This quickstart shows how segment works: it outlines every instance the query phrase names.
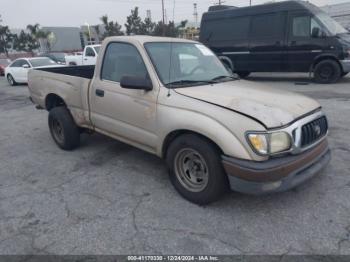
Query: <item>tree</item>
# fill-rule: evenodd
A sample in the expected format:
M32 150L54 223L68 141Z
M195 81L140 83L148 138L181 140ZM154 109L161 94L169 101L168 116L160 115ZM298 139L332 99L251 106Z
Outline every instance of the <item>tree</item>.
M129 35L133 34L136 35L142 34L142 21L139 15L138 7L135 7L134 10L131 10L131 14L127 17L127 23L125 24L126 30L126 34Z
M117 36L124 35L124 34L121 29L121 24L120 26L116 20L115 24L113 21L109 21L109 19L107 15L105 15L100 18L105 28L105 32L102 36L102 40L107 37L113 36Z
M167 24L163 25L163 23L164 22L160 21L156 25L154 31L154 35L157 36L163 36L163 26L164 28L165 34L164 36L171 37L178 37L180 33L179 27L180 26L176 27L174 21L171 21Z
M30 52L34 52L32 51L41 47L43 49L50 49L50 46L47 38L50 34L50 32L41 30L39 24L35 24L33 25L27 25L27 31L28 29L30 33L29 35L31 38L32 39L28 38L28 44L32 49L31 48Z
M20 34L15 36L14 38L13 47L16 51L33 52L33 50L37 49L38 48L38 44L35 39L32 38L30 34L24 32L24 30L21 30Z
M8 26L1 26L0 24L0 53L2 53L2 52L6 54L7 57L8 55L8 50L11 46L12 41L14 37L13 33L12 35L11 33Z
M154 30L156 26L156 25L151 19L147 17L147 19L146 17L142 23L141 22L141 27L140 34L145 35L152 35L154 34Z

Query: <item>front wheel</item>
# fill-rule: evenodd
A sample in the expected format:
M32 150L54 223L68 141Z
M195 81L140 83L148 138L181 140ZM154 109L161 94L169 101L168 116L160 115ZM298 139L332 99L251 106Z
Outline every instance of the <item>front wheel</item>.
M316 65L314 71L314 77L316 82L318 83L325 84L334 83L338 81L340 79L342 72L340 65L335 61L333 60L323 60Z
M77 148L80 144L80 131L78 127L75 123L69 111L66 107L56 107L49 111L49 117L48 122L51 135L55 142L61 149L69 151Z
M221 162L221 155L219 150L209 141L204 138L192 134L188 135L184 135L176 139L170 146L167 152L167 158L166 158L169 169L170 180L177 191L186 199L194 203L201 205L206 205L219 199L224 193L228 191L228 187L229 183Z
M17 85L17 84L12 75L10 74L8 74L7 76L8 84L9 82L10 86L14 86Z

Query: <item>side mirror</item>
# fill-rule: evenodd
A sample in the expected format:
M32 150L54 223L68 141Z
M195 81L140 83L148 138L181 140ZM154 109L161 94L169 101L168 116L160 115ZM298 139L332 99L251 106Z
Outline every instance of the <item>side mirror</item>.
M121 79L120 84L122 88L128 89L143 90L150 91L154 88L153 87L151 80L143 77L131 76L123 76Z
M320 28L316 27L315 26L312 30L312 35L311 33L312 38L319 38L321 36L321 32Z
M26 69L30 68L31 67L27 64L24 64L22 67Z

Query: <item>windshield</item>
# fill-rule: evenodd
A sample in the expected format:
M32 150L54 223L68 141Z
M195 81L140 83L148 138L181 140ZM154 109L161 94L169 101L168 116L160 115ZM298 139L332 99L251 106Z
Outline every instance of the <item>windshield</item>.
M33 67L37 67L48 66L56 65L58 64L49 58L39 58L37 59L31 59L30 62L31 63Z
M97 54L99 54L100 48L100 46L95 46L94 48Z
M332 35L334 35L348 33L348 32L345 28L332 18L328 15L326 13L320 12L322 13L318 13L316 16L329 31Z
M221 62L212 51L203 45L194 43L146 43L145 47L157 71L160 78L164 85L171 85L176 83L176 86L183 85L189 85L190 83L201 82L206 82L217 79L223 79L232 77Z
M51 54L56 60L61 62L65 62L65 58L66 54L64 53L55 53Z

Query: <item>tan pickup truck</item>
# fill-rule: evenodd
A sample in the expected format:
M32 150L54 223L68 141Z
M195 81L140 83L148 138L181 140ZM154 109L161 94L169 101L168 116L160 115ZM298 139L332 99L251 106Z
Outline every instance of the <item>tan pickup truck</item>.
M169 168L171 182L182 196L195 203L206 204L216 200L229 189L245 193L260 194L285 191L294 187L309 179L322 170L330 162L331 155L327 141L328 126L327 120L318 103L312 99L296 94L277 89L273 89L254 82L240 80L234 77L211 51L200 43L179 39L134 36L107 38L102 45L96 66L87 66L52 68L33 70L29 72L29 88L32 101L40 108L44 108L49 111L49 126L53 139L59 147L65 150L73 150L79 146L80 135L85 129L101 133L139 148L165 159Z

